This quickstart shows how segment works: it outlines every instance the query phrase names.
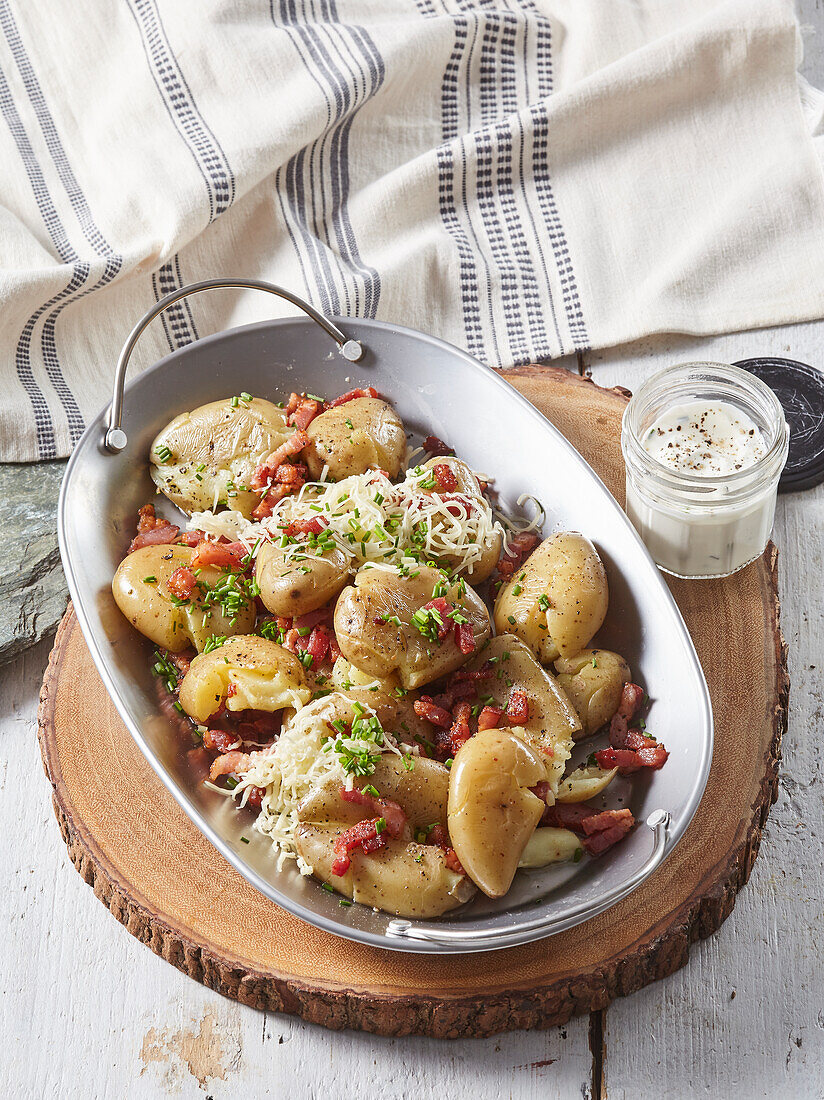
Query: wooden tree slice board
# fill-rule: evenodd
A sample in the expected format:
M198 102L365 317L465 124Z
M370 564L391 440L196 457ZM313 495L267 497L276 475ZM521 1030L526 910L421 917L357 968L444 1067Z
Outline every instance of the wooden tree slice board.
M775 798L781 739L786 723L788 688L785 646L780 632L775 549L771 545L762 558L729 580L672 583L672 589L693 636L710 687L716 722L715 754L706 794L684 838L663 866L625 901L573 930L529 945L485 954L433 957L373 949L326 934L279 909L247 884L192 825L155 776L120 721L96 671L71 608L60 626L43 684L38 737L57 817L73 863L98 897L132 934L183 972L223 994L255 1007L294 1014L331 1028L355 1028L390 1035L475 1036L562 1023L574 1014L597 1009L685 965L691 943L719 929L751 871L769 808ZM602 389L561 369L528 367L506 375L587 457L619 500L623 500L623 470L618 435L627 392Z

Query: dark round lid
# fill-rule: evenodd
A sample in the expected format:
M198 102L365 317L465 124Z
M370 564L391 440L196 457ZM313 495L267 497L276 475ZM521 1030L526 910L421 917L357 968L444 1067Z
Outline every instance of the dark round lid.
M824 481L824 374L815 368L797 361L782 358L764 357L738 361L734 365L747 370L757 376L773 390L783 408L790 432L788 460L779 481L779 491L786 492L811 488Z

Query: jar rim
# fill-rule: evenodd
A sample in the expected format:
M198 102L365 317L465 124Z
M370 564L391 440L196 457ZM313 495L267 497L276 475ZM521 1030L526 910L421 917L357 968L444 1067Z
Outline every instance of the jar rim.
M782 407L774 391L759 378L740 367L713 361L692 361L666 367L647 378L633 395L624 412L622 423L622 444L625 460L629 461L627 436L633 446L632 458L644 468L644 472L660 483L670 488L696 492L703 495L722 486L745 489L753 482L759 482L762 474L773 476L773 468L779 459L778 474L785 463L789 439L789 431ZM753 464L727 474L713 475L693 475L665 465L646 451L632 418L644 400L678 376L701 385L701 379L695 379L692 373L702 369L709 371L716 376L714 382L728 385L733 397L758 397L764 402L777 424L773 440L763 454Z

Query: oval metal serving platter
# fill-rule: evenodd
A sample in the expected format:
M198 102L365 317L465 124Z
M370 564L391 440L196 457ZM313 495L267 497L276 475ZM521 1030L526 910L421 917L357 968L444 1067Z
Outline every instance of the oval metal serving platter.
M170 793L217 850L259 891L293 914L329 932L378 947L431 953L488 950L530 941L566 929L601 912L636 887L672 849L687 828L704 791L712 754L712 714L707 686L687 629L667 586L619 505L590 467L557 430L507 382L465 352L424 334L377 321L335 318L346 337L362 342L364 353L358 362L347 362L329 335L308 317L255 324L202 339L166 357L127 385L122 425L127 443L119 454L104 449L107 412L102 412L84 433L69 462L60 499L58 525L61 553L76 613L97 668L127 728ZM302 877L292 865L278 873L270 842L251 828L251 817L227 799L198 785L186 769L186 747L172 723L160 713L149 661L150 647L140 639L114 606L110 580L133 533L137 508L156 495L146 467L149 445L160 428L179 412L243 391L279 401L294 389L331 397L359 385L373 385L395 405L410 432L442 436L476 469L493 476L503 506L517 513L516 499L526 491L541 500L548 514L544 532L577 529L593 540L606 565L610 587L609 613L598 643L622 652L653 700L649 726L671 753L664 769L611 785L609 805L629 805L640 823L626 841L600 859L518 874L509 895L498 901L481 898L435 922L398 921L360 905L344 908L313 879ZM575 760L588 755L593 744L578 748Z

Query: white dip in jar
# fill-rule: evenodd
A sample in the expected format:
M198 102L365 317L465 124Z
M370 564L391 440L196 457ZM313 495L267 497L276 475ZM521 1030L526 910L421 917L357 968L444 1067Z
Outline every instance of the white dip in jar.
M694 363L668 368L646 381L632 398L623 419L622 442L627 474L627 512L658 566L675 576L693 578L727 576L746 565L762 554L772 529L778 480L787 456L789 434L780 404L771 389L749 372L724 364Z

